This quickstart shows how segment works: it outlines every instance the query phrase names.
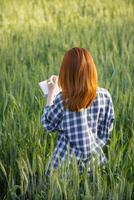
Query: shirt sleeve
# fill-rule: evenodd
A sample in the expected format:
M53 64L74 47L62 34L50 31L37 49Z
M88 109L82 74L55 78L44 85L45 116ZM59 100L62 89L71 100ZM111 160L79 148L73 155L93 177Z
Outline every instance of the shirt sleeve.
M41 117L41 122L43 126L48 132L53 131L54 131L58 130L58 126L62 119L63 115L63 108L61 99L59 95L59 93L55 98L55 100L54 100L52 105L50 106L48 106L48 105L44 107L43 113Z
M109 94L109 98L105 101L107 102L104 110L104 114L103 119L101 116L100 119L98 121L97 136L96 141L99 145L100 146L102 147L107 144L110 136L113 129L113 125L115 117L113 104L111 96Z

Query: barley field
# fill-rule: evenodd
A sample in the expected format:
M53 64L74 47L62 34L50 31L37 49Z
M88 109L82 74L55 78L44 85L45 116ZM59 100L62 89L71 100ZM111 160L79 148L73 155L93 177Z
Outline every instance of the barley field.
M0 199L5 200L64 200L127 200L134 199L134 92L134 0L0 0ZM59 73L59 67L65 51L76 46L87 48L91 52L98 70L99 82L100 86L106 88L110 91L113 101L115 112L115 120L110 142L104 150L108 161L105 170L93 164L93 180L90 179L86 170L79 176L78 171L74 157L72 164L68 170L68 160L62 167L55 171L49 179L44 175L48 160L54 148L57 137L57 133L46 133L41 124L41 117L46 100L43 95L37 83L46 79L51 75Z

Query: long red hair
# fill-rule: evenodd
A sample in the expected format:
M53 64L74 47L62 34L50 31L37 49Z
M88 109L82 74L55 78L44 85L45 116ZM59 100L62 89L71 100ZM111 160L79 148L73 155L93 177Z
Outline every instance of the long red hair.
M93 59L91 55L85 48L80 48L76 47L67 51L64 56L63 60L61 64L58 82L59 87L62 89L62 97L65 109L66 108L67 108L72 111L78 111L83 108L87 108L96 97L97 83L97 71Z

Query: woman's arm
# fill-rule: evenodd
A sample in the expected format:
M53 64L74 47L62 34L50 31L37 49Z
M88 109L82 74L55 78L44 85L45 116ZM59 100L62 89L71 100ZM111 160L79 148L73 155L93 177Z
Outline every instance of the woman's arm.
M47 106L51 106L53 104L54 96L53 94L48 94L47 99L46 107Z
M43 126L46 130L50 132L51 131L56 131L58 128L59 123L61 122L63 115L63 106L61 98L61 94L59 93L58 93L53 102L54 103L51 102L52 100L50 96L50 100L48 97L48 104L51 103L49 104L53 103L51 104L53 105L46 105L44 108L44 110L41 118L41 122Z
M52 75L48 81L48 94L46 106L45 105L44 110L41 118L41 122L44 128L48 131L54 131L58 128L58 124L59 124L62 118L63 114L63 112L62 101L60 97L60 92L55 98L55 91L57 87L57 85L58 77L53 75L53 77Z
M115 119L114 108L111 96L110 95L108 101L107 99L107 104L105 108L105 113L104 118L99 119L98 122L98 129L97 134L98 138L97 136L96 140L99 145L100 146L102 147L108 143L108 141L113 129L114 119Z
M47 105L51 106L53 103L53 101L55 96L55 92L58 86L57 84L58 80L58 76L54 75L53 75L48 79L47 84L48 82L48 93L46 107Z

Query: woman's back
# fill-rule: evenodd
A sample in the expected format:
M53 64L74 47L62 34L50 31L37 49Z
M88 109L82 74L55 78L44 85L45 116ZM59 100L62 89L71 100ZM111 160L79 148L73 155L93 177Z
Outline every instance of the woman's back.
M89 107L82 109L78 112L71 111L64 107L62 97L62 91L57 95L52 106L46 106L43 113L42 118L42 123L45 128L49 131L56 131L59 133L57 142L52 158L52 164L55 169L58 165L58 155L60 156L61 166L67 155L68 144L70 149L70 157L72 157L75 152L77 163L81 159L85 161L90 158L91 151L95 155L100 156L101 162L105 162L106 160L105 156L103 152L102 147L107 143L108 139L113 127L114 113L113 105L112 100L110 93L106 89L97 87L97 94L95 99L94 99ZM49 174L49 172L46 173Z

